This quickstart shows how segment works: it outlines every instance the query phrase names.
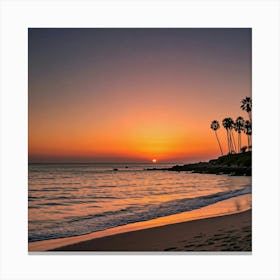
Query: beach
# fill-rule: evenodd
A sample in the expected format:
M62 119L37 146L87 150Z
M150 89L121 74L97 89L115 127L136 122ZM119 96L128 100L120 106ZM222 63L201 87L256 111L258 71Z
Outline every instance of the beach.
M90 240L73 244L55 249L59 251L139 251L197 251L240 251L247 252L251 251L251 211L247 210L240 213L180 223L158 227L136 231L100 238Z

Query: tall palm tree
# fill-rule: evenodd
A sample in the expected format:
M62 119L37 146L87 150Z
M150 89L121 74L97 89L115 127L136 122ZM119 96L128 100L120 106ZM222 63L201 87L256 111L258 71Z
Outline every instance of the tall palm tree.
M252 121L251 115L252 107L252 100L251 98L246 96L245 98L241 100L241 104L242 103L240 108L248 113L248 115L251 123Z
M252 129L252 125L250 121L248 120L246 120L244 124L244 132L247 136L248 142L248 150L251 150L252 143L251 141Z
M241 151L241 132L243 131L244 127L244 121L243 117L240 116L236 119L234 127L235 130L238 134L238 150L240 154Z
M220 125L218 121L217 120L213 120L210 127L211 127L212 130L214 130L216 137L221 153L222 156L223 154L223 153L219 139L217 133L217 131L220 127Z
M222 122L223 125L227 132L227 136L228 146L229 154L230 154L235 152L234 145L234 139L232 135L232 130L234 126L234 122L233 122L232 118L225 118Z

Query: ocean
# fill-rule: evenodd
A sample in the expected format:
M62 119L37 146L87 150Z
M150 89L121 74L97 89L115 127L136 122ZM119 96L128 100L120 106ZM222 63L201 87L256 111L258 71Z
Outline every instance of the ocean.
M241 195L251 193L251 177L204 174L198 174L186 172L154 171L146 171L145 168L162 167L172 167L169 164L46 164L29 164L28 185L28 238L29 242L80 235L141 221L146 221L156 218L193 210L227 199Z

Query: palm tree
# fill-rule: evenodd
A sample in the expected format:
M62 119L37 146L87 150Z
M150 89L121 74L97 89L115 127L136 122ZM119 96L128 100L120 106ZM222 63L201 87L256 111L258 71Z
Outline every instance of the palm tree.
M252 129L252 125L250 121L248 120L246 120L244 124L244 132L247 136L248 142L248 150L251 150L252 143L251 141Z
M235 152L234 145L234 139L232 135L232 130L234 126L234 122L233 122L232 118L225 118L222 122L223 125L227 132L227 136L228 146L229 154L233 153Z
M221 153L222 156L223 154L223 153L219 139L217 133L217 131L220 127L219 122L217 120L213 120L215 121L212 121L211 126L210 126L212 130L214 130L216 137Z
M235 130L238 134L238 150L240 154L241 151L241 132L243 131L244 127L244 121L243 117L239 116L236 120L234 127Z
M252 121L251 117L252 105L252 100L251 98L246 96L245 98L241 100L242 105L241 106L240 108L248 113L248 115L251 123Z

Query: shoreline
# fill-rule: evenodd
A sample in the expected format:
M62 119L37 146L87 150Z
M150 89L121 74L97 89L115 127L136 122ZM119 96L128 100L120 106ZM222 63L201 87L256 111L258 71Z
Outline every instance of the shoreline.
M49 251L66 252L85 252L89 251L94 252L219 252L223 251L234 252L252 252L251 222L252 210L247 210L239 213L178 223L152 228L140 230L89 240L58 248Z
M54 239L32 242L27 243L29 252L39 252L51 250L71 251L73 249L74 251L115 251L113 243L111 249L105 246L104 249L95 249L91 246L86 250L83 246L79 247L82 243L89 242L96 243L96 240L101 240L105 238L113 239L116 237L124 234L133 235L138 232L141 236L141 232L148 230L152 231L158 228L167 227L178 225L181 223L187 223L197 221L201 221L201 223L210 218L219 218L234 215L246 211L250 211L251 207L251 194L245 194L209 205L195 210L172 215L158 218L152 220L134 223L121 226L109 229L103 231L95 232L83 235ZM125 246L120 250L116 251L131 251ZM143 251L138 248L138 250ZM161 251L163 251L164 247Z

